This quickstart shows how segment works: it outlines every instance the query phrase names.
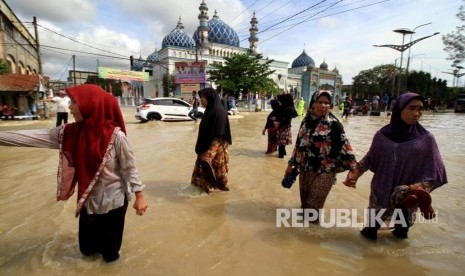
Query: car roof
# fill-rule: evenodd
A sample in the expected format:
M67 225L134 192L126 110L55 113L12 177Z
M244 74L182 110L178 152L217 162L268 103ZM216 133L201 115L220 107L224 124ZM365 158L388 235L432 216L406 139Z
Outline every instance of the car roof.
M175 100L182 101L187 103L187 101L185 101L185 100L173 97L159 97L155 98L147 97L143 99L146 100L152 101L167 100Z

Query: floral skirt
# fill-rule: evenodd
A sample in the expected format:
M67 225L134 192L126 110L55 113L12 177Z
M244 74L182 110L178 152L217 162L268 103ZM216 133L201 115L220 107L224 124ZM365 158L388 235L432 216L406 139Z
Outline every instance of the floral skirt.
M281 128L278 128L276 135L277 135L277 139L278 145L288 145L292 144L292 136L291 127L285 127Z
M191 180L191 184L199 187L208 193L214 190L227 190L229 165L229 161L228 142L223 140L215 140L211 144L209 149L204 153L197 156Z

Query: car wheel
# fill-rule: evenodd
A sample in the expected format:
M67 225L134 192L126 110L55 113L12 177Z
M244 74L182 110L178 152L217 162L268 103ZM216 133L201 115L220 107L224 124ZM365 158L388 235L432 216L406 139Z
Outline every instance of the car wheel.
M161 115L157 113L153 113L149 115L148 115L147 119L151 121L158 120L156 121L161 120Z

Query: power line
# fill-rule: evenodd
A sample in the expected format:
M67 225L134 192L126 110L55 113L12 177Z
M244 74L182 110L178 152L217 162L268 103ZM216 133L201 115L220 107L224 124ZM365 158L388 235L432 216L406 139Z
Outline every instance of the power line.
M359 7L354 8L331 14L326 15L316 18L311 18L314 16L307 18L307 19L292 25L288 28L262 41L262 43L271 39L282 33L291 29L303 23L310 21L312 21L340 14L355 10L364 8L374 5L389 1L391 0L383 0L375 3L369 4ZM339 1L341 2L343 0Z
M118 55L118 53L116 53L103 49L98 48L92 45L87 44L80 41L71 37L69 37L47 28L39 24L38 25L38 26L48 31L60 36L68 39L72 41L83 45L91 48L94 49L104 52L112 54L114 54Z

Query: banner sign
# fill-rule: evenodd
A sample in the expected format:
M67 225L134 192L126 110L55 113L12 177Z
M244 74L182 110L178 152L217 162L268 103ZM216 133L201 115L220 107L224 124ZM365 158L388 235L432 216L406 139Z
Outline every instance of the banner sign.
M149 73L147 72L131 71L127 71L118 69L103 67L98 67L98 75L100 78L109 79L113 79L125 81L149 81Z
M206 65L206 61L198 61L194 62L175 62L175 84L200 83L205 83L206 79L206 74L205 69Z

